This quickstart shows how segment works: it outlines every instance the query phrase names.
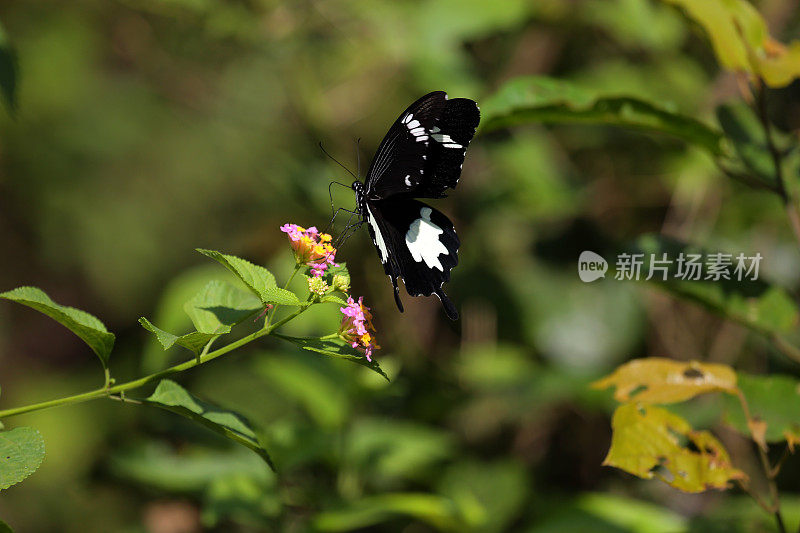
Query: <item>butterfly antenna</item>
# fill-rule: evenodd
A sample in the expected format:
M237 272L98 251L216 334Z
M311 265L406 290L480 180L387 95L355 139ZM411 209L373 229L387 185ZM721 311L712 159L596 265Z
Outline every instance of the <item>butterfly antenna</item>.
M357 166L357 174L360 180L361 169L360 148L360 142L361 138L356 139L356 144Z
M326 151L322 143L320 141L319 146L325 155L327 156L356 179L358 179L358 177L354 174L345 166Z

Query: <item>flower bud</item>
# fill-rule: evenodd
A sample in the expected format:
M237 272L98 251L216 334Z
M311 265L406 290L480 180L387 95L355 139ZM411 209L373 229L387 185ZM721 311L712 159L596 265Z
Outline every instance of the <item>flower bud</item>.
M349 292L350 286L350 279L349 275L343 274L334 274L332 282L332 286L333 290L339 291L345 293Z

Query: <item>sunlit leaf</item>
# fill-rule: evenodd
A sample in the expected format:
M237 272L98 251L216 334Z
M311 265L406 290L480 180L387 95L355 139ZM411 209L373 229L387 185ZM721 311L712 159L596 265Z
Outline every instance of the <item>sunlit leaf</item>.
M612 440L611 447L603 464L616 467L642 478L649 479L655 477L684 492L700 492L711 489L727 489L733 480L746 479L745 474L732 466L728 453L719 441L706 431L696 431L682 418L662 408L650 405L623 404L616 409L612 421ZM681 442L690 443L698 451L694 451Z
M44 440L41 435L36 429L29 427L21 427L6 431L0 432L0 490L6 489L30 476L37 470L45 456L45 447Z
M207 333L216 333L237 324L246 318L263 309L260 300L252 294L241 290L225 282L219 281L211 281L203 289L184 305L184 309L189 316L198 332Z
M761 376L739 373L738 385L745 397L751 418L763 426L763 437L766 442L779 442L785 440L793 443L800 439L800 382L795 378L784 375ZM728 398L726 402L726 420L740 432L749 437L752 425L748 425L743 409L736 398Z
M251 449L264 459L270 467L274 469L271 459L248 422L245 418L235 412L223 409L197 399L182 387L173 381L167 379L160 381L154 393L143 402L163 408L174 412L200 423L220 434Z
M263 304L269 304L292 305L297 306L302 304L295 294L290 291L277 287L275 278L270 271L265 268L235 256L220 253L212 250L196 249L201 253L217 261L232 272L255 294L260 298Z
M107 368L110 354L114 345L115 335L109 332L101 321L87 312L74 308L57 304L41 289L34 287L21 287L0 294L0 298L4 298L30 307L52 318L69 329L84 341L98 356L104 368Z
M306 350L337 358L348 360L364 366L378 373L388 380L388 376L382 371L378 362L373 356L373 361L368 361L363 353L357 351L344 341L338 338L327 339L319 338L306 338L292 337L280 334L273 333L273 336L289 341Z
M314 521L315 529L323 531L350 531L386 522L398 516L408 516L427 523L439 529L458 531L468 530L470 525L465 520L452 500L439 495L420 493L391 493L362 498L350 506L339 510L326 511L318 515Z
M166 350L177 344L186 348L197 354L201 353L210 340L220 335L230 332L230 326L220 326L218 333L204 333L196 331L180 336L167 332L157 327L144 317L140 317L139 322L144 328L154 334L161 345Z
M598 95L564 81L545 77L528 76L514 79L503 86L481 104L482 122L482 132L513 126L534 123L563 123L602 124L643 130L671 135L703 148L713 155L722 154L721 133L692 118L639 99L622 95Z
M730 70L746 72L761 76L767 84L773 87L783 87L800 75L800 41L794 41L787 47L773 40L769 35L766 22L751 3L746 0L662 0L668 3L681 7L687 15L701 26L708 36L718 60L723 67Z
M593 383L593 387L603 389L615 386L614 398L620 402L663 403L672 403L681 402L705 393L719 391L736 394L736 372L727 365L679 361L663 358L644 358L631 361L619 367L610 375Z

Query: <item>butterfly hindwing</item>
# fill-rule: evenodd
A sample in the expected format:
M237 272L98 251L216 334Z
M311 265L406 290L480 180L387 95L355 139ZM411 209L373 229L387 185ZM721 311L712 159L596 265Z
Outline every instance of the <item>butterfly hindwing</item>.
M455 320L458 316L455 307L442 289L443 283L449 281L451 269L457 265L459 241L451 221L442 213L419 201L407 198L385 201L366 201L366 214L369 231L383 264L385 273L391 278L398 307L402 312L403 308L396 279L402 278L407 292L412 296L436 294L440 299L449 318Z

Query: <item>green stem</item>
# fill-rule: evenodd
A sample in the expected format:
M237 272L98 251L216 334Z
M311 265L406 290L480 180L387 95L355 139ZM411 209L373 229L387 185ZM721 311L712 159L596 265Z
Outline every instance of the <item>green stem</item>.
M292 273L285 284L284 283L283 289L288 289L289 284L290 284L297 273L302 269L303 265L301 264L296 264L294 269ZM280 304L275 304L273 308L265 321L265 327L266 329L271 322L279 305Z
M158 379L190 369L215 359L263 336L271 334L277 329L305 311L310 306L304 305L295 312L289 315L278 322L244 337L227 345L166 369L119 385L107 386L84 393L48 401L0 411L0 419L57 406L80 403L96 399L109 397L116 394L122 394L126 391L138 388Z

